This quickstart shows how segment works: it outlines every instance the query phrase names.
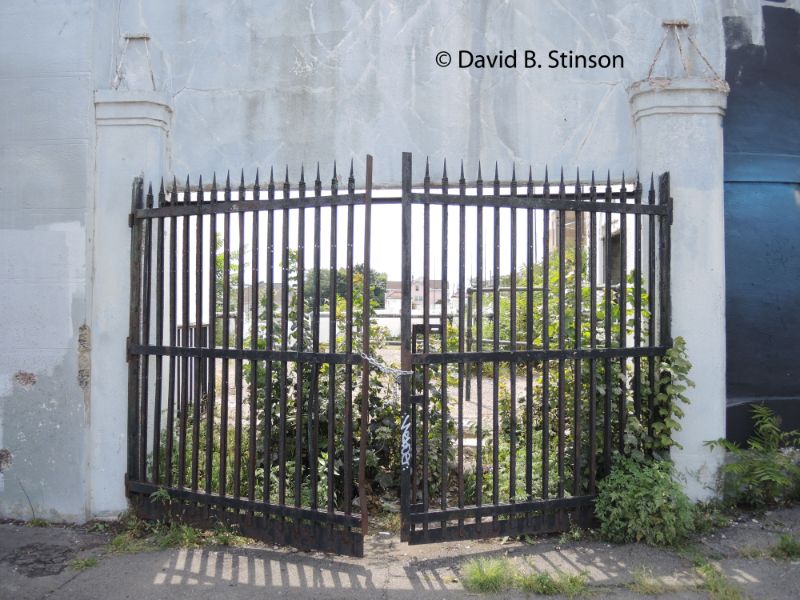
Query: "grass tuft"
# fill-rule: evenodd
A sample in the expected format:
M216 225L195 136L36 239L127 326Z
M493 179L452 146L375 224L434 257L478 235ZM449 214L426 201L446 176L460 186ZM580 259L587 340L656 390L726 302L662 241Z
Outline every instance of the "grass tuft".
M513 582L514 576L513 566L508 559L492 558L475 558L468 560L461 568L461 578L464 586L468 591L490 593L497 593L507 590Z
M651 571L644 567L632 571L633 580L627 587L632 591L640 595L661 595L671 592L678 591L678 587L664 582L661 578L653 576Z
M781 536L779 542L773 547L769 551L770 556L777 559L786 560L792 560L800 558L800 538L786 534Z
M28 526L35 527L48 527L49 523L45 520L40 518L33 518L27 522Z
M585 595L587 591L587 577L586 573L574 574L568 574L560 572L553 574L546 572L530 573L517 575L515 579L516 585L522 592L543 595L560 595L570 598L574 598Z
M77 558L73 560L69 564L70 568L76 571L83 571L96 566L99 564L99 560L95 557L86 557L84 558Z
M727 579L721 571L710 563L707 563L696 568L697 573L701 577L702 582L699 588L707 592L711 600L744 600L746 597L740 588L734 583Z

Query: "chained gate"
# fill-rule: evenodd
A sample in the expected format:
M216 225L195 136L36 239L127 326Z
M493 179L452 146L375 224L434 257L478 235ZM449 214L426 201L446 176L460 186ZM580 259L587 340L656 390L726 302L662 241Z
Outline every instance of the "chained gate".
M132 206L127 494L136 513L145 518L171 517L206 526L235 526L246 536L299 548L362 556L376 452L399 461L401 540L414 543L559 531L591 522L597 480L608 472L614 451L624 449L626 427L634 422L649 430L659 387L659 361L671 345L669 291L671 203L668 173L650 183L645 199L640 181L574 181L524 180L501 183L497 172L485 188L479 165L477 180L468 185L462 169L457 184L449 184L445 163L440 181L432 186L427 163L422 185L413 185L411 153L402 154L402 191L372 195L372 156L367 157L363 186L357 189L352 164L343 190L334 165L330 186L324 191L318 166L312 189L307 189L303 168L293 188L287 167L284 182L249 185L213 182L145 189L141 179L134 180ZM371 343L371 232L384 206L400 224L400 369L392 368ZM399 447L369 448L369 437L382 432L394 429ZM400 406L374 386L382 377L400 388Z

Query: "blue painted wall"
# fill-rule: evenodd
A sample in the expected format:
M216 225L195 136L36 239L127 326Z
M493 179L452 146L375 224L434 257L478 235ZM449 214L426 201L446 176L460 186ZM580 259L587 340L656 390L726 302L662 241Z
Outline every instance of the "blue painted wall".
M750 403L767 402L782 416L786 427L800 427L800 13L776 4L763 6L765 46L752 45L749 26L737 18L725 18L727 57L726 78L731 87L725 122L725 215L726 223L728 437L741 442L750 432Z

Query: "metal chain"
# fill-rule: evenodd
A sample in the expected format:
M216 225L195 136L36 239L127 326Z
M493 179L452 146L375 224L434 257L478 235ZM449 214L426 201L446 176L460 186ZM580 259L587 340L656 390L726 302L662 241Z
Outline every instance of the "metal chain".
M413 375L413 371L408 370L408 371L390 367L380 362L375 358L370 356L363 352L359 352L359 356L375 368L385 374L391 375L399 385L401 376Z

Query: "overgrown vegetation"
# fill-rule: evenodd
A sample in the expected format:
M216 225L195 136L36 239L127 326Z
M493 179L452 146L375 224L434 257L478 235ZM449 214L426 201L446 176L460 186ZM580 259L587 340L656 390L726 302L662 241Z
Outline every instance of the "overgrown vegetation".
M640 567L632 572L632 581L627 587L632 591L640 595L660 595L680 590L680 587L666 583L662 578L654 576L650 570L644 567Z
M83 571L96 566L99 564L99 559L95 557L84 557L73 559L69 564L70 568L76 571Z
M506 559L478 557L466 561L461 569L461 577L464 587L469 591L491 593L497 593L507 590L513 582L513 573L510 562Z
M779 418L769 407L762 405L752 405L754 433L748 440L746 449L723 438L706 443L712 448L721 447L728 451L730 461L722 466L722 484L723 496L729 503L752 508L762 508L800 498L800 464L790 448L800 445L800 431L782 431Z
M514 582L516 587L526 593L542 595L556 595L571 598L579 597L586 594L588 577L585 573L571 574L560 572L551 573L547 572L531 572L516 575Z
M673 545L686 539L693 530L694 520L693 506L673 477L673 466L669 461L659 460L642 462L629 457L619 457L610 474L600 482L595 511L600 523L600 532L605 538L616 543L643 542L650 545Z

